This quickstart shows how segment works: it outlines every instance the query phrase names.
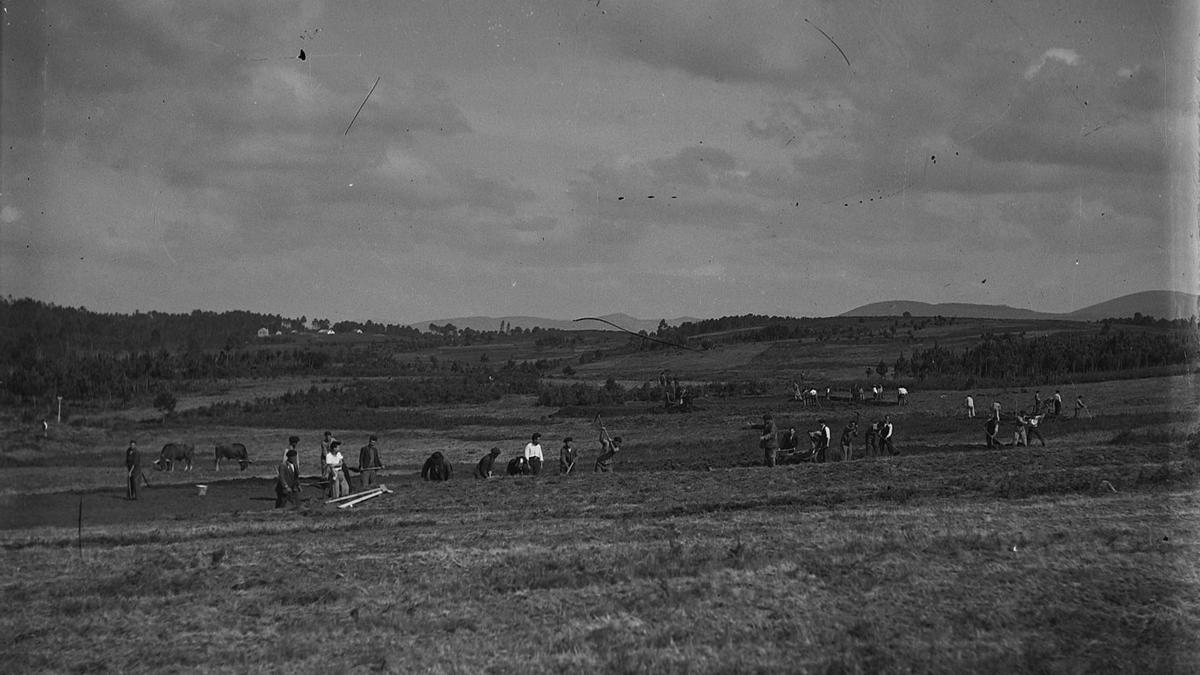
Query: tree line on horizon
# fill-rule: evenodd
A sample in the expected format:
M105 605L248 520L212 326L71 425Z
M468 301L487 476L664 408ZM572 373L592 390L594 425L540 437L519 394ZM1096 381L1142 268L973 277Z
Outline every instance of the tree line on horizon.
M527 339L536 347L576 347L582 338L574 331L503 327L498 331L482 331L430 324L428 333L408 326L315 320L310 325L387 336L387 341L321 344L273 332L308 325L307 317L293 318L242 311L219 312L104 314L32 300L0 298L0 404L43 404L56 396L121 405L158 396L167 405L163 391L192 388L220 379L315 374L350 377L382 375L449 377L467 380L494 372L483 353L478 364L436 358L402 360L397 355L437 347L488 344L502 336ZM1197 362L1196 319L1170 321L1137 315L1128 319L1106 319L1095 333L1064 333L1027 337L1022 334L981 334L975 344L959 351L939 346L917 347L893 362L875 366L875 374L923 380L932 377L958 383L1052 378L1075 373L1116 372ZM748 314L684 323L674 328L661 321L652 342L645 332L629 335L625 343L579 353L566 364L540 359L530 367L538 377L560 367L570 377L572 361L581 364L640 350L673 349L672 344L712 349L717 343L786 340L913 340L913 331L955 323L955 317L894 317L872 322L861 318L813 319ZM389 403L444 399L457 389L431 386L427 381L419 396L392 389L375 395ZM273 333L267 340L254 337L264 327ZM481 388L493 394L500 390L490 386Z

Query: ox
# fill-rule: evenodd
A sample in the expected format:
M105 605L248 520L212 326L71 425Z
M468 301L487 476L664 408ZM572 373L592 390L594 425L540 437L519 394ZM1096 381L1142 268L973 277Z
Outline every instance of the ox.
M245 445L241 443L231 443L226 445L219 445L215 446L215 470L219 470L221 460L236 460L243 472L252 461L248 456L248 453Z
M191 444L173 443L167 443L162 447L159 457L155 460L152 463L156 470L162 471L163 470L172 471L176 462L184 462L184 469L188 471L192 470L192 462L194 454L194 448Z

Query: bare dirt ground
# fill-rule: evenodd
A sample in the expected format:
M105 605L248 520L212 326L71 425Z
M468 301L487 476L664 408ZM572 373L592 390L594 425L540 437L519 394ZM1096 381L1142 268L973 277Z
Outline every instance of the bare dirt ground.
M355 452L368 433L380 432L390 494L348 510L326 506L313 486L300 509L274 510L270 476L292 429L56 427L41 441L16 428L3 439L6 485L0 496L0 565L9 572L0 584L0 658L14 671L288 670L478 672L1089 672L1098 671L1195 672L1200 668L1199 500L1200 451L1187 435L1197 430L1200 390L1193 376L1089 385L1063 390L1069 404L1082 391L1096 417L1047 421L1047 447L984 449L981 421L960 418L961 392L913 392L910 406L834 404L819 410L803 409L781 397L703 400L692 414L664 414L648 405L605 416L609 430L628 439L614 474L592 474L596 433L590 418L553 415L519 398L488 407L495 415L543 420L539 427L461 427L445 431L332 429ZM824 416L836 434L856 410L867 420L889 412L896 421L900 456L762 468L755 425L764 409L805 431ZM207 448L192 472L153 472L137 503L123 500L123 447L134 434L149 460L163 442L182 440ZM470 479L472 464L494 444L513 457L532 431L541 431L551 471L540 477ZM246 441L256 462L245 473L211 467L211 444L232 439ZM449 484L424 483L417 474L421 461L438 449L457 466ZM576 474L561 477L553 471L559 438L574 435L583 454ZM1032 391L976 391L979 414L995 398L1010 412ZM309 464L321 430L302 430L301 465Z

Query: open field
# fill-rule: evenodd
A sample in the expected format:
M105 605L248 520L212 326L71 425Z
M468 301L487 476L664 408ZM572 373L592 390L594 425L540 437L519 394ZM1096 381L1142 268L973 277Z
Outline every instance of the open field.
M1083 392L1096 417L1046 421L1047 447L984 449L981 419L961 419L959 391L914 391L909 406L835 403L806 410L780 396L702 400L691 414L665 414L655 406L631 404L603 413L609 429L628 440L613 475L591 474L596 432L587 411L559 414L517 396L492 404L436 408L449 417L494 417L494 424L418 430L388 426L403 410L380 410L377 429L332 429L347 444L351 465L368 433L380 433L388 484L396 492L344 511L325 506L312 486L299 510L274 510L270 476L288 434L300 431L301 473L309 474L319 430L145 424L55 427L45 440L15 428L4 438L7 483L0 497L0 558L9 573L1 585L0 652L11 671L121 672L173 669L434 672L1010 672L1196 672L1200 667L1199 441L1200 379L1184 376L1071 386L1064 397ZM764 409L805 432L824 416L835 432L857 411L868 422L887 412L896 421L899 457L761 468L755 425ZM494 444L513 456L536 429L551 459L563 434L575 436L582 455L577 474L530 477L473 481L470 466ZM198 447L195 471L154 472L138 503L123 500L123 446L137 437L147 464L163 442L182 440ZM211 468L212 444L243 440L256 461L247 472ZM434 449L457 465L449 484L424 484L415 473ZM1007 414L1033 397L1031 390L976 391L979 410L999 399Z

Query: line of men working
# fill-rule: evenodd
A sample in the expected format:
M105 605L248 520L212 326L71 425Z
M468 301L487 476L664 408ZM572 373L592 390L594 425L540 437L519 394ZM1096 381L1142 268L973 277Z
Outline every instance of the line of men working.
M386 468L381 460L376 435L370 435L367 444L360 449L358 467L349 466L341 449L341 442L326 430L320 445L320 478L326 486L326 496L331 499L347 496L351 493L348 471L358 472L361 477L361 489L366 490L378 483L377 474ZM276 493L276 508L298 505L301 489L297 446L301 438L293 435L289 439L282 462L277 466ZM520 456L509 462L508 475L536 475L542 473L544 460L540 433L534 433ZM620 436L611 437L602 424L599 441L601 448L594 465L594 472L612 472L615 454L620 451L622 440ZM422 467L422 478L429 480L449 480L453 468L440 452L434 452ZM560 474L569 474L575 469L579 452L574 448L572 436L565 437L559 455ZM496 446L476 464L475 477L486 478L494 475L493 464L502 451ZM136 485L130 490L136 499Z
M541 433L534 433L521 454L509 460L505 472L509 476L526 475L539 475L543 470L545 460L541 442ZM621 450L622 442L621 436L611 436L602 424L599 437L600 449L593 466L593 471L597 473L608 473L613 471L615 455ZM574 445L573 437L567 436L562 439L562 445L559 451L559 474L564 475L572 473L578 462L579 454ZM476 478L485 479L499 475L494 466L496 460L502 452L499 447L494 447L477 462L474 474Z
M833 389L827 385L821 392L816 388L804 386L794 381L791 390L792 400L800 402L803 407L822 407L821 403L822 399L826 404L833 402ZM866 402L865 389L860 385L853 385L849 391L849 399L851 403ZM909 392L906 386L897 386L896 391L896 405L907 405ZM883 402L885 390L882 385L872 385L871 390L871 400L877 402Z
M1057 418L1062 416L1064 404L1062 395L1060 390L1056 390L1050 398L1044 400L1038 390L1034 392L1032 407L1032 414ZM1076 395L1074 407L1074 418L1085 417L1092 417L1091 412L1083 399L1083 395ZM969 393L964 399L964 406L967 419L976 417L975 397ZM999 401L992 401L992 415L999 415L1002 406Z
M808 432L809 451L800 450L800 436L794 427L789 427L787 431L780 434L771 413L764 413L758 445L764 452L764 464L769 467L775 467L779 462L781 451L789 462L810 461L820 463L839 459L846 461L853 460L853 439L859 436L858 419L852 419L843 427L839 441L839 455L830 453L832 433L824 418L818 420L816 429ZM891 455L899 454L894 445L894 425L889 414L873 423L864 435L864 457L871 457L886 452Z

